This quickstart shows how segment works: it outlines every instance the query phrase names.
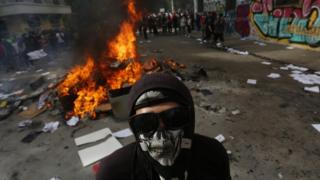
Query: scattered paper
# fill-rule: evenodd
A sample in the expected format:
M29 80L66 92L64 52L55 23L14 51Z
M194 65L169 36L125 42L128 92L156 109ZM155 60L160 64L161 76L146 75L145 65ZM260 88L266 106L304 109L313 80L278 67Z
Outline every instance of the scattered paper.
M227 51L233 54L244 55L249 55L249 52L247 51L242 51L231 48L227 48Z
M320 85L320 76L315 74L309 74L299 73L301 74L296 73L294 74L290 74L291 77L295 80L303 84L308 85Z
M198 38L197 41L202 41L202 39L200 38Z
M46 73L41 73L41 76L46 76L50 75L50 72L44 72Z
M272 73L268 75L268 77L273 79L277 79L281 77L281 75L277 73Z
M232 151L228 150L227 149L227 154L230 155L232 154Z
M43 49L41 49L39 50L34 51L27 53L27 54L29 58L29 60L35 60L40 59L47 56L48 54L46 52L45 53Z
M23 120L25 121L20 121L22 122L18 123L18 127L21 128L23 128L30 127L32 124L33 123L32 120Z
M286 49L291 50L295 49L295 48L291 46L287 46L289 47L286 47Z
M118 140L115 137L111 136L106 140L106 141L97 145L81 150L78 153L80 157L80 159L84 167L85 167L94 163L106 157L111 154L115 151L121 148L122 146Z
M292 74L302 74L302 72L297 70L293 70L292 72L291 70Z
M127 129L121 130L114 133L112 135L117 138L125 138L133 135L132 131L128 128Z
M16 78L9 78L8 81L11 81L9 82L16 80Z
M49 179L51 180L62 180L58 177L53 177L51 178Z
M279 179L283 179L283 176L281 172L279 174L278 172L278 177Z
M294 64L291 64L284 66L279 69L286 70L290 70L288 69L293 70L304 71L302 72L308 71L308 68L298 66L292 65Z
M214 138L221 143L222 143L227 139L221 134L216 137Z
M71 119L66 122L68 126L72 126L70 127L75 126L76 126L80 120L79 117L73 116Z
M263 62L260 63L266 65L271 65L272 63L267 61L263 61Z
M46 123L42 130L44 132L48 132L52 133L56 131L58 129L59 123L57 120L56 122L52 122Z
M252 79L248 79L247 81L247 85L248 84L256 85L257 84L257 80Z
M312 125L320 134L320 124L312 124Z
M37 107L39 110L43 108L46 104L46 102L48 98L50 93L49 92L45 92L45 93L41 95L38 101L38 103Z
M108 128L104 128L106 129L99 130L95 132L79 137L75 139L75 144L78 146L90 143L96 142L103 139L108 137L108 136L112 134L111 130Z
M268 45L262 42L255 41L254 44L256 44L260 46L265 46Z
M304 90L308 92L316 93L320 93L320 91L319 86L316 86L312 87L305 87Z
M16 74L18 75L23 74L28 72L26 71L17 71Z
M233 116L234 115L237 115L241 113L240 110L236 109L238 110L235 110L231 112Z

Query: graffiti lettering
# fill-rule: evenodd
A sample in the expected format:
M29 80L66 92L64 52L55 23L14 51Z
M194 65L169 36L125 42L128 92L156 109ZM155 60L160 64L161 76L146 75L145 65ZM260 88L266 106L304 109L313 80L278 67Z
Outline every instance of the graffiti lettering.
M302 8L292 7L274 8L274 0L253 0L251 7L252 17L251 21L254 26L264 37L278 40L285 39L292 43L297 43L309 45L313 47L320 46L320 0L303 0Z

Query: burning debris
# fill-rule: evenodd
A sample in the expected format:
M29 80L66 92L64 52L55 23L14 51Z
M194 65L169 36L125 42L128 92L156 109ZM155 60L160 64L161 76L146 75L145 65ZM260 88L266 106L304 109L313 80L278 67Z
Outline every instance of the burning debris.
M129 0L128 3L127 8L130 18L124 21L120 26L120 32L115 38L108 43L107 48L100 59L93 59L92 57L88 57L85 66L78 66L72 69L64 81L58 86L59 97L63 99L73 99L73 109L66 113L66 119L70 119L70 117L75 116L82 118L88 116L93 119L96 118L96 114L95 109L102 103L108 101L108 91L110 90L119 89L125 86L129 86L135 83L141 77L142 71L142 66L137 58L138 56L136 44L135 27L138 20L140 20L141 16L135 9L135 3L133 0Z

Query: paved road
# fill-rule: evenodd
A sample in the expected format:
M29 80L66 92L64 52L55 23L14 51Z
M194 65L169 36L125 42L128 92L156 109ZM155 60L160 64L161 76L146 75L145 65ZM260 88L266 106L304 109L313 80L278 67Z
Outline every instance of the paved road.
M303 92L304 85L289 77L289 72L278 69L284 64L274 63L270 66L261 64L263 60L256 57L235 55L201 45L195 38L188 38L177 36L152 37L150 42L139 43L139 51L143 60L155 57L161 60L172 58L181 63L186 64L188 68L182 74L186 76L198 70L200 65L207 71L209 79L199 81L184 81L191 90L195 101L196 113L196 132L213 138L221 133L227 138L223 145L233 153L230 155L232 176L236 180L265 180L278 179L280 175L285 179L310 180L316 180L320 179L319 167L320 149L319 133L311 127L312 123L320 122L320 95ZM0 123L0 180L17 179L48 179L54 176L59 176L63 180L75 179L82 180L94 179L91 167L83 168L79 159L76 146L70 136L73 129L62 125L54 134L43 134L30 144L23 144L19 142L29 131L17 132L17 124L22 118L14 115ZM111 116L105 115L98 120L86 122L87 127L77 132L75 137L105 127L109 127L114 131L122 129L127 127L127 123L114 120ZM60 117L52 117L47 112L34 119L43 122L63 119ZM272 72L281 74L282 78L274 80L266 77ZM246 83L247 79L258 79L258 85L250 85ZM133 142L132 138L120 140L124 145ZM233 110L240 110L240 114L232 115ZM231 39L228 43L232 43Z

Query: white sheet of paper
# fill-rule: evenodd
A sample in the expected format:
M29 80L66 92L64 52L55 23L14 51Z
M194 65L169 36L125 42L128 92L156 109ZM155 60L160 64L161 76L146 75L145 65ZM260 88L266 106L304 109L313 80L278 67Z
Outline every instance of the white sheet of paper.
M263 62L260 63L266 65L271 65L272 63L267 61L263 61Z
M85 167L94 163L106 157L115 151L121 148L122 146L118 140L114 137L112 136L109 138L104 142L94 146L78 151L78 153L80 157L80 159L84 167Z
M60 123L58 122L60 121L57 121L53 122L45 123L45 125L42 130L43 132L47 132L54 133L58 128Z
M119 138L125 138L133 135L132 131L128 128L127 129L121 130L114 133L113 134L114 137Z
M222 143L227 139L221 134L215 137L215 139L219 141L221 143Z
M80 120L79 117L77 117L73 116L71 119L66 122L67 125L73 127L71 126L76 126Z
M106 129L99 130L95 132L79 137L75 139L75 144L78 146L90 143L96 142L107 137L108 135L112 134L111 130L108 128L104 128Z
M312 125L320 134L320 124L312 124Z
M320 89L319 86L316 86L312 87L305 87L304 90L310 92L316 93L320 93Z
M247 81L247 85L248 84L256 85L257 84L257 80L252 79L248 79Z
M272 73L268 75L268 77L273 79L277 79L281 77L281 75L277 73Z

